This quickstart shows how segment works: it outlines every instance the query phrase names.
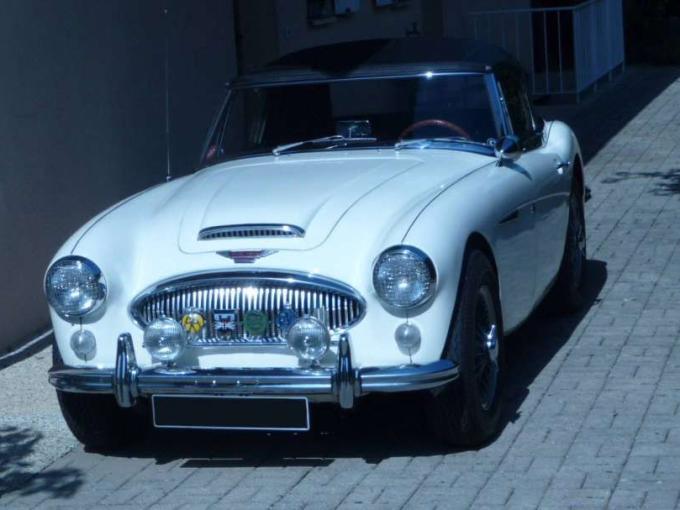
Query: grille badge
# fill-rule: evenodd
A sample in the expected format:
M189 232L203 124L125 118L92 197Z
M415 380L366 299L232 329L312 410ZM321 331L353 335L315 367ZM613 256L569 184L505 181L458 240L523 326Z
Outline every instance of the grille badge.
M236 263L252 263L256 260L273 254L277 252L277 250L245 250L241 251L237 250L230 250L226 251L222 251L216 252L221 256L232 259Z

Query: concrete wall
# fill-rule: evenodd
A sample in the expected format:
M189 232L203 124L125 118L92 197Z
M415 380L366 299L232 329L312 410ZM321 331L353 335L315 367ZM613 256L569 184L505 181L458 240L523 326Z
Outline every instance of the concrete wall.
M230 0L115 0L3 0L0 24L0 190L0 352L48 325L47 308L42 290L42 278L46 265L60 244L82 223L99 211L134 192L165 179L164 104L164 61L165 33L169 33L170 79L172 129L171 146L173 165L177 174L189 172L195 163L209 123L223 93L223 84L236 70L233 42L232 4ZM167 20L162 14L165 6L170 10Z
M431 4L436 7L440 0L410 1L396 8L374 8L374 0L360 0L360 10L348 16L339 16L325 24L313 27L307 20L307 0L238 0L240 24L239 29L244 68L249 69L260 66L279 56L304 48L345 41L375 38L403 37L414 28L423 33L423 23L429 26L429 18L425 20L423 14L424 5Z

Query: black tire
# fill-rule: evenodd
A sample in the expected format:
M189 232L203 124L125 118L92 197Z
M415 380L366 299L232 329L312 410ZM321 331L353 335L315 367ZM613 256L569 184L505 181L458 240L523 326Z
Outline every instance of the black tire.
M72 433L87 449L97 451L110 451L130 444L144 437L150 428L147 407L142 400L135 407L127 409L119 407L113 396L94 394L65 392L57 390L57 397L61 412L67 425ZM57 347L53 343L53 361L55 366L63 366Z
M583 306L584 300L583 288L585 279L587 255L585 218L582 197L578 190L574 189L570 195L569 204L569 219L565 243L565 247L559 271L554 285L550 292L548 300L554 310L563 313L572 313L578 310Z
M496 274L489 260L481 251L473 250L468 254L456 309L445 352L445 357L459 363L459 378L433 394L429 406L431 424L436 437L448 444L463 447L474 447L483 444L496 435L501 414L503 378L503 329Z

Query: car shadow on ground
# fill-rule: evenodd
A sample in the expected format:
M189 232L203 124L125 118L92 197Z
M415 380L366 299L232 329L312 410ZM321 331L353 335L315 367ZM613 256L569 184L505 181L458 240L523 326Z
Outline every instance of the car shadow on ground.
M80 470L66 467L62 468L48 468L36 474L31 469L31 464L28 459L35 449L36 445L42 438L42 434L28 428L22 428L11 426L2 426L0 430L0 497L17 493L23 496L27 496L40 493L51 498L66 499L72 496L83 483L83 475Z
M445 454L455 451L434 440L428 430L422 395L399 395L369 397L362 399L356 411L348 414L337 413L333 406L313 408L313 431L305 434L275 433L225 433L210 431L186 431L154 430L144 442L112 454L117 456L151 458L162 464L180 460L183 467L229 467L252 466L325 466L340 458L362 458L371 463L377 463L387 458ZM587 269L588 273L585 305L578 313L567 316L552 316L540 308L525 325L507 339L508 372L504 394L505 410L501 424L501 430L520 416L522 404L528 395L531 383L566 342L591 307L595 304L607 278L606 263L590 259Z
M545 304L539 308L525 324L511 335L507 354L508 376L506 381L505 412L502 427L517 420L520 416L522 403L528 395L530 385L544 368L569 339L590 309L599 302L599 296L607 278L606 262L595 260L588 260L587 277L584 289L584 305L578 312L567 315L557 315Z

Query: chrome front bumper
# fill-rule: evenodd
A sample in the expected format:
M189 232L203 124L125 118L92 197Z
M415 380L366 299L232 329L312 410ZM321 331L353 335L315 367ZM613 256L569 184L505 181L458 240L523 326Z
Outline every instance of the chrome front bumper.
M458 378L458 366L448 360L441 360L424 365L415 365L354 369L352 365L348 335L341 335L337 367L332 369L322 368L223 369L191 370L160 368L141 369L137 366L131 336L126 333L118 337L116 364L115 369L77 368L53 368L49 374L49 382L61 391L91 393L114 394L120 407L132 407L138 397L159 394L267 395L291 395L313 397L325 397L337 402L342 408L351 409L354 405L356 398L369 393L386 393L425 390L443 385Z

